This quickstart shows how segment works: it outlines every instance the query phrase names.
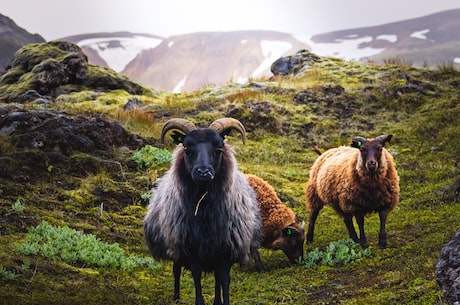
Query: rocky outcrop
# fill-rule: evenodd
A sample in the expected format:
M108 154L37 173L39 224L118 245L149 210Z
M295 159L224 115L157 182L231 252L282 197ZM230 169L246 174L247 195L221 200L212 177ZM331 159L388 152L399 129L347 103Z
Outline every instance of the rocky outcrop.
M134 82L110 69L89 64L86 56L76 44L63 41L53 41L48 43L30 44L22 48L16 53L11 66L6 73L0 77L0 99L7 103L14 102L24 102L22 97L28 90L35 90L40 96L46 96L52 100L63 94L85 90L104 92L119 89L124 90L130 94L153 95L151 90Z
M85 116L71 116L57 110L24 110L15 106L2 106L0 110L0 153L2 157L0 161L0 178L6 178L13 181L20 181L25 180L29 182L40 179L50 165L73 174L93 172L102 166L106 167L116 166L118 171L124 160L117 158L125 151L137 150L145 144L144 139L127 131L120 123L108 120L99 115Z
M282 57L276 60L271 66L271 71L275 76L279 75L283 76L288 75L297 75L306 71L311 65L311 64L320 60L320 57L311 52L307 50L300 50L295 54L290 56Z
M436 268L435 276L437 282L441 288L444 296L449 303L456 305L460 304L460 230L453 237L442 249Z

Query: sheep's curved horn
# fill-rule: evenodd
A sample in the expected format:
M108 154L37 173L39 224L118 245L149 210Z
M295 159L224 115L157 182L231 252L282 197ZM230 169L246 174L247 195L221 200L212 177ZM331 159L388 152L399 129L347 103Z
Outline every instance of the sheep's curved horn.
M164 138L167 132L170 130L174 129L179 130L186 134L187 134L194 130L198 129L193 123L188 120L180 118L175 118L168 120L163 126L161 137L161 142L164 143Z
M246 132L244 127L242 123L236 119L232 118L222 118L216 120L209 125L209 129L213 129L216 131L220 134L225 136L229 134L232 129L236 130L241 134L242 138L243 144L246 144Z

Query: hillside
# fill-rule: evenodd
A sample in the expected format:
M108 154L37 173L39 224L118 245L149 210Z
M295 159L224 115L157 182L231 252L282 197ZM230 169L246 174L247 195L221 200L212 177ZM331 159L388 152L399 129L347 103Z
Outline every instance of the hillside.
M321 150L349 144L351 137L358 135L370 138L382 134L394 134L388 148L395 159L400 178L401 195L399 207L387 217L388 248L381 250L377 246L379 222L377 214L366 216L366 229L371 250L370 255L348 264L307 266L304 261L291 265L281 251L260 250L268 272L256 273L252 261L249 266L232 266L230 293L231 304L447 304L434 278L434 271L441 249L459 229L460 209L459 151L460 129L459 71L447 64L438 69L414 68L402 62L389 64L366 64L325 57L305 56L296 75L252 79L245 84L232 83L184 93L153 92L108 69L89 64L75 45L54 42L27 46L19 52L9 76L0 78L3 95L0 112L0 304L173 304L172 262L151 262L143 237L142 224L148 197L155 182L168 168L167 158L174 148L172 143L160 144L159 139L163 122L172 117L188 118L199 126L208 126L213 119L229 116L242 121L248 131L248 144L242 145L237 137L229 136L227 142L235 147L240 170L258 175L272 184L282 200L304 219L309 219L304 203L304 190L310 167L318 156L312 148L316 144ZM346 237L346 229L341 219L327 206L318 218L315 241L304 248L307 254ZM190 271L181 276L182 304L192 304L194 300L193 284ZM206 303L211 305L214 292L212 275L204 275L203 286ZM51 241L38 250L43 240L52 235ZM147 145L155 146L158 150L146 150ZM61 69L72 62L71 69ZM26 92L32 85L36 92Z
M455 64L460 65L460 55L457 50L460 42L460 34L457 30L460 26L460 8L412 19L370 27L343 30L318 34L311 37L311 44L314 51L321 49L325 46L330 50L326 53L320 53L324 55L332 55L342 58L359 60L364 62L371 61L381 63L386 60L398 57L418 67L426 66L435 67L440 64ZM354 53L354 57L349 56Z
M0 76L11 63L15 52L25 45L31 43L40 43L46 41L38 34L32 34L28 32L24 29L20 27L11 19L4 15L0 14Z

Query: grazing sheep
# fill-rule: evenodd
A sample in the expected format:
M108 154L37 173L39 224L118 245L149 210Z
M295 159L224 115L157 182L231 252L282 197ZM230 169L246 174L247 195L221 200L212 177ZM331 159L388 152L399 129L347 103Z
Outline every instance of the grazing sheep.
M215 295L214 304L229 305L230 268L233 263L238 262L243 263L248 262L252 248L258 248L260 239L261 221L254 190L250 186L244 175L238 170L232 147L224 142L224 138L233 130L240 132L245 143L245 129L239 121L231 118L224 118L215 121L207 128L199 129L192 123L184 119L172 119L165 123L161 136L162 142L168 131L173 131L171 136L178 145L173 154L172 166L163 177L150 200L147 214L144 220L144 231L147 244L152 255L156 259L173 261L174 287L174 299L179 300L180 276L182 267L190 269L195 285L195 304L200 305L204 304L201 283L202 272L214 272L215 282Z
M382 135L372 140L368 140L362 137L353 138L350 148L344 146L328 150L319 156L311 168L309 181L306 188L306 205L311 211L307 237L307 242L313 242L314 225L320 210L325 204L329 204L343 219L348 230L350 238L359 243L364 247L368 247L364 229L364 215L373 212L378 212L380 220L379 247L384 249L387 245L386 232L386 220L388 213L396 207L399 201L399 179L392 156L384 147L386 143L390 141L393 135ZM360 237L358 237L353 224L353 215L359 227Z
M303 257L304 233L304 223L300 227L296 222L296 214L280 200L272 186L267 182L261 178L251 174L245 174L251 187L255 190L260 212L262 219L262 236L261 247L274 250L282 250L292 264L299 258ZM259 254L258 250L254 249L252 255L254 259L256 269L258 272L265 270Z

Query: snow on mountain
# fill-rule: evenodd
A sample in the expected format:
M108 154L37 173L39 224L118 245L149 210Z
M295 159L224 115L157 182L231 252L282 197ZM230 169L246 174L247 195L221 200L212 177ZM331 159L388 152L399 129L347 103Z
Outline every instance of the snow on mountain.
M323 56L332 56L348 60L381 62L395 57L409 62L414 66L435 66L441 63L448 63L459 64L455 59L460 57L460 52L458 46L460 42L460 33L458 29L460 25L460 9L453 9L417 18L406 20L375 26L344 30L314 35L305 39L298 38L311 46L314 53Z
M357 35L350 35L345 38L336 40L333 42L318 43L313 41L312 37L298 36L294 36L299 40L309 45L312 52L321 56L341 58L341 59L358 61L362 58L369 57L381 53L386 48L360 47L364 43L372 42L373 37L369 36L361 37ZM388 40L389 35L385 35L383 39Z
M122 71L130 61L134 59L142 50L154 48L160 44L164 39L158 36L148 34L144 34L125 32L117 32L113 33L102 33L84 34L62 38L61 40L71 41L77 44L85 51L87 51L91 62L91 57L95 54L103 60L107 66L118 72ZM99 63L96 59L92 61Z
M111 37L107 39L101 40L97 38L81 40L78 44L82 47L87 47L98 51L98 53L112 69L118 72L122 71L129 62L136 57L139 52L145 49L155 48L163 40L161 39L136 35L132 36L134 37Z

